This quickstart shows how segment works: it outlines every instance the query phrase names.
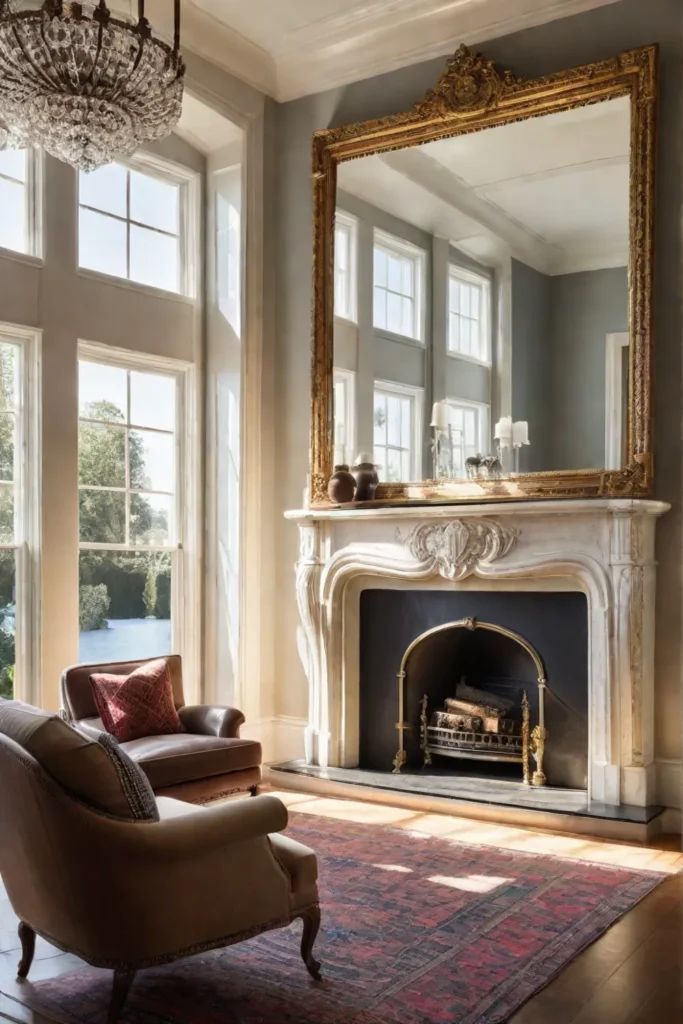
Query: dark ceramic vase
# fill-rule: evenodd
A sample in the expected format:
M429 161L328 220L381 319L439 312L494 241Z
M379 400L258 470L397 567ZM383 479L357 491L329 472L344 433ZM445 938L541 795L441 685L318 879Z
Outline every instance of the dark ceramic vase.
M342 504L350 502L354 499L354 495L356 488L356 480L350 471L348 465L339 465L334 467L334 473L330 478L328 484L328 495L331 501L335 504Z
M362 502L374 500L376 491L379 483L379 477L375 465L369 462L363 462L354 466L353 473L356 483L355 502Z

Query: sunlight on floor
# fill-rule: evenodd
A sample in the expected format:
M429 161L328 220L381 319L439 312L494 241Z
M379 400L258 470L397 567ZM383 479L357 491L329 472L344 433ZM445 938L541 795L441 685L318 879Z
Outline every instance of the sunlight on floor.
M399 873L412 873L412 869L401 865L393 864L373 864L372 867L385 871Z
M463 891L479 893L487 893L501 887L512 883L513 879L506 878L472 875L465 877L433 876L428 878L427 881Z
M275 794L294 812L366 824L383 825L401 829L416 839L434 837L453 842L459 842L531 854L541 854L626 868L673 874L683 870L683 853L655 840L647 847L577 836L541 832L441 814L418 812L375 803L316 796L309 794L273 790ZM400 866L377 864L384 870L402 870ZM437 879L443 884L450 883Z

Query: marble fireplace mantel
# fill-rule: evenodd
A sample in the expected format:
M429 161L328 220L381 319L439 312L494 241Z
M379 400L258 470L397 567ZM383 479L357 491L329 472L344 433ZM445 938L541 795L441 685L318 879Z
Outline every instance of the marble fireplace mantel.
M588 693L589 723L588 798L610 804L645 806L655 801L654 734L654 627L655 579L654 542L656 519L670 507L655 501L611 499L469 505L315 509L285 513L300 529L300 555L295 576L301 623L301 652L309 684L309 713L305 739L306 761L320 766L353 767L358 766L359 730L359 612L361 591L371 587L426 589L480 589L582 591L587 597L589 638Z

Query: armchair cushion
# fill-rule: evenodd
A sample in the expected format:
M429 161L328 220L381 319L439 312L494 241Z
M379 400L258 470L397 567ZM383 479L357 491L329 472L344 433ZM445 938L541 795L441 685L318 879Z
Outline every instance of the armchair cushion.
M123 743L122 748L143 770L155 790L207 777L259 767L262 759L260 744L254 741L183 733L178 735L144 737Z
M103 733L96 739L84 736L56 715L17 701L0 701L0 732L15 742L35 758L46 772L72 794L90 806L114 816L131 820L158 821L155 799L146 777L134 763L120 748L113 737Z
M118 675L94 673L89 677L96 706L107 732L115 736L119 742L131 741L145 736L174 734L183 731L174 703L170 673L166 659L160 658L146 663L124 677Z

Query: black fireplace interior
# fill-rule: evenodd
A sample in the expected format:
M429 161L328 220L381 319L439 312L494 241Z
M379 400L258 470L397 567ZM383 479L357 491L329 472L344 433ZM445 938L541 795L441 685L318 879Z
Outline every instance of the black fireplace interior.
M547 738L544 766L549 786L586 789L588 748L588 626L586 597L579 593L524 592L365 590L360 599L360 768L389 772L399 745L397 676L403 656L410 644L429 629L468 618L498 625L520 635L534 647L544 663L549 690L544 701ZM420 714L422 697L427 694L429 712L442 708L464 678L469 686L518 701L525 690L531 706L531 727L538 722L537 672L532 658L514 639L485 630L447 629L424 639L413 651L406 665L404 720L411 727L405 732L406 770L522 780L520 765L434 755L432 765L422 769L423 757L420 747Z

